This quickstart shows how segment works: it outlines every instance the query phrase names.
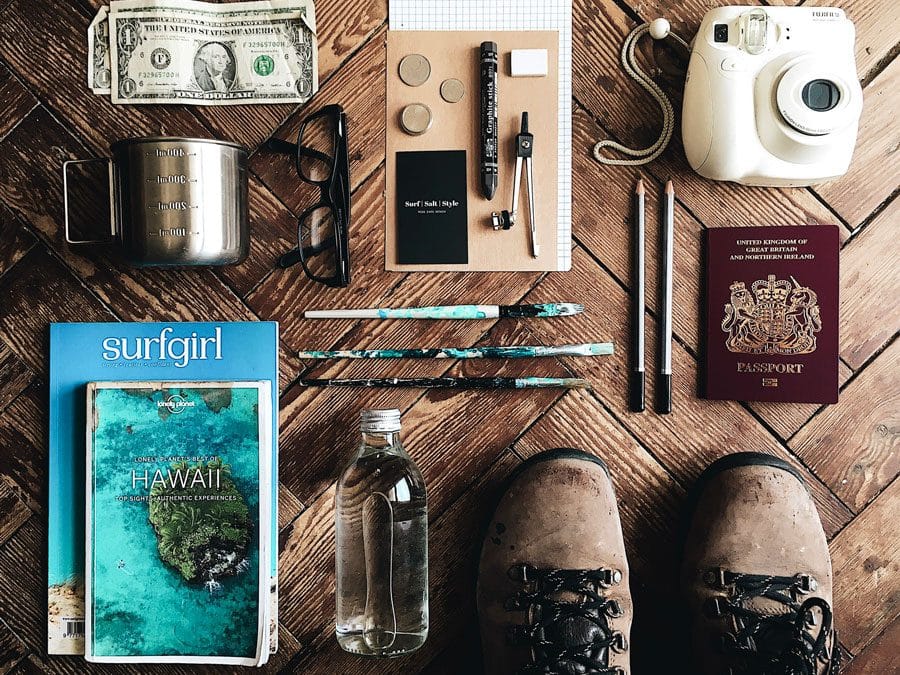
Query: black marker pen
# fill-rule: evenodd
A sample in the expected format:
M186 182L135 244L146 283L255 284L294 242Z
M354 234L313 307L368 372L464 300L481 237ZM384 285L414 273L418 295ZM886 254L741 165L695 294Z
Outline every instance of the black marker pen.
M489 200L493 198L498 185L498 171L497 88L498 48L496 42L482 42L480 50L481 97L480 117L481 121L481 164L480 169L482 194Z

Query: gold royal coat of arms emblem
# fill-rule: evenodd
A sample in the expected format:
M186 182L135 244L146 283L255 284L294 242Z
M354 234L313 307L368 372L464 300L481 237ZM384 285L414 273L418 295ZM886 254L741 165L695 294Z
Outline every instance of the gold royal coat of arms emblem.
M812 353L816 348L816 334L822 328L817 295L812 289L800 285L793 276L788 280L776 280L776 275L768 275L766 280L755 280L748 291L744 282L736 281L730 285L730 302L725 305L725 316L721 325L722 330L727 333L726 344L728 350L735 353L790 355Z

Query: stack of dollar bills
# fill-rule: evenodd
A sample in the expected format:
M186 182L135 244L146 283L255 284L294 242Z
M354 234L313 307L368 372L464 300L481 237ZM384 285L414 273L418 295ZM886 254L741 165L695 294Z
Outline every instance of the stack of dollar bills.
M313 0L268 0L219 4L184 0L114 0L109 7L102 7L88 29L88 85L96 94L109 94L113 103L214 105L306 102L318 89L317 45Z

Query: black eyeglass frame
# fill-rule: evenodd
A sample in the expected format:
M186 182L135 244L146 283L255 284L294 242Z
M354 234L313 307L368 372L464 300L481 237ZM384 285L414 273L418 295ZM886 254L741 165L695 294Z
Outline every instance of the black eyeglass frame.
M332 104L324 107L304 120L299 130L296 144L276 138L270 139L267 146L273 151L295 155L295 166L298 176L305 182L320 188L320 199L300 214L297 227L298 246L282 255L278 262L279 267L286 268L300 262L306 275L313 280L328 286L341 288L350 285L350 263L349 240L351 191L349 181L349 159L346 129L346 115L340 105ZM302 246L304 221L320 208L330 209L334 227L333 235L312 246ZM323 117L332 117L334 158L303 144L304 134L308 126ZM326 251L333 246L335 250L335 274L329 278L312 273L308 264L309 259ZM324 163L331 168L328 177L318 181L306 176L300 164L304 157Z

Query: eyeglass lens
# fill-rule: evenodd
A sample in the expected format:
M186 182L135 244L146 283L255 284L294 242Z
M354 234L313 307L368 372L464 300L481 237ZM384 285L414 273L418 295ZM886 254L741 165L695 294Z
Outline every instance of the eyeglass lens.
M306 267L310 274L321 279L330 279L336 276L338 268L337 261L337 251L335 239L335 220L332 208L327 205L320 205L307 211L302 215L299 225L299 244L304 250Z
M298 162L300 175L309 182L320 183L328 180L331 175L337 150L335 144L336 135L335 133L336 115L318 115L307 121L298 142L303 148L299 154Z

